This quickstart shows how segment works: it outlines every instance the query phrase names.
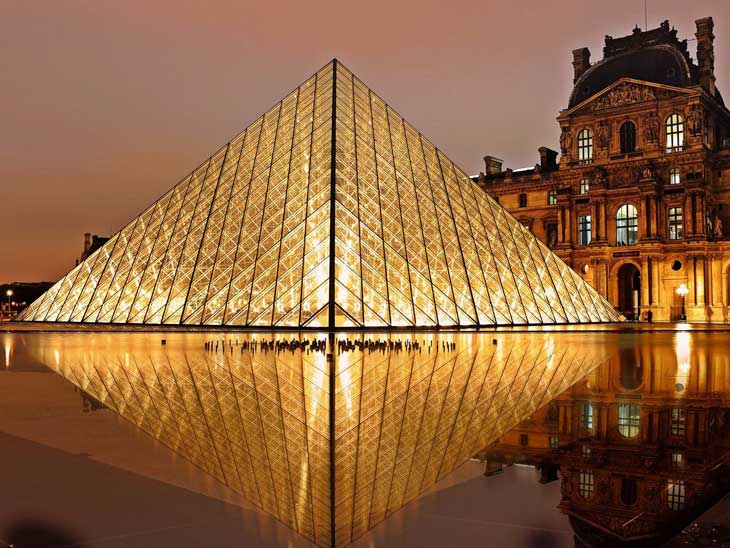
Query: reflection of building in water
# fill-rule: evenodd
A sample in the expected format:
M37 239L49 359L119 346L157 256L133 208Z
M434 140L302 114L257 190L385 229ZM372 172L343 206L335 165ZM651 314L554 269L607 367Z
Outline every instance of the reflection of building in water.
M689 352L689 338L684 334L677 334L674 354L655 354L656 348L648 345L620 349L619 357L600 368L534 414L481 453L487 459L487 475L498 472L503 464L526 463L541 469L541 482L556 480L559 468L562 484L560 510L569 516L575 531L577 545L602 546L615 544L617 540L654 546L658 539L675 533L708 507L730 487L730 476L726 463L730 455L730 372L727 355L714 355L704 350Z

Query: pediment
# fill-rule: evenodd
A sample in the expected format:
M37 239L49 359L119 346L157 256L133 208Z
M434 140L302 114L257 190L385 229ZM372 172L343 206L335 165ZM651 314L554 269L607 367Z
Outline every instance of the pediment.
M613 108L665 99L682 95L686 96L695 94L696 90L654 83L628 78L622 78L574 107L563 112L564 115L585 114L613 109Z

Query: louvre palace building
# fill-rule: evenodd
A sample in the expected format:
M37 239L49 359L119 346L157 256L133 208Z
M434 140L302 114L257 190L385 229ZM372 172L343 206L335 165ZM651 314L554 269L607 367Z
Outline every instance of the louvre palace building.
M696 21L696 59L692 58L687 43L667 21L652 30L635 29L630 35L618 38L606 36L602 59L592 64L588 48L573 50L574 86L564 110L556 117L561 129L559 163L557 151L541 146L539 163L532 168L515 170L503 168L501 159L485 156L486 168L475 180L624 315L629 318L646 318L650 310L653 320L679 320L685 312L688 321L727 322L730 306L730 114L715 83L713 19L709 17ZM684 306L678 288L686 289Z

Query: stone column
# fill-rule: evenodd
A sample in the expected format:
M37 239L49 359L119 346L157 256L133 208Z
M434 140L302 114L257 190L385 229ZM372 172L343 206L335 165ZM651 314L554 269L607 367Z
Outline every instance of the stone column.
M558 215L558 243L561 244L565 243L564 222L565 211L565 207L561 206Z
M694 195L694 204L693 217L695 221L695 235L706 235L706 218L704 214L704 196L699 192Z
M654 306L661 306L661 298L660 287L662 283L661 276L661 268L663 263L663 259L655 255L652 259L652 302Z
M640 257L641 270L640 268L640 291L639 306L643 308L643 307L647 306L650 300L649 297L649 277L650 275L647 257Z
M696 284L697 306L704 306L706 302L705 298L706 294L705 283L705 257L702 255L698 255L696 265Z
M684 217L683 222L685 230L685 237L694 235L693 208L693 194L685 194L683 207Z

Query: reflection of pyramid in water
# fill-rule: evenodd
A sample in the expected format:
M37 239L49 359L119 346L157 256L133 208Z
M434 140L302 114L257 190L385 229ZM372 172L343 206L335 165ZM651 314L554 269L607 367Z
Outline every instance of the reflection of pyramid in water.
M167 335L168 345L160 346L159 337L149 334L43 334L39 359L109 407L319 546L345 546L418 495L606 360L605 347L580 334L416 334L417 341L426 341L422 351L344 352L328 360L322 352L243 352L237 335L226 338L225 351L203 351L204 334ZM456 351L442 351L441 341L454 341Z
M18 320L108 323L268 326L465 326L616 321L619 317L609 304L430 143L339 63L334 60L226 145L34 302Z

